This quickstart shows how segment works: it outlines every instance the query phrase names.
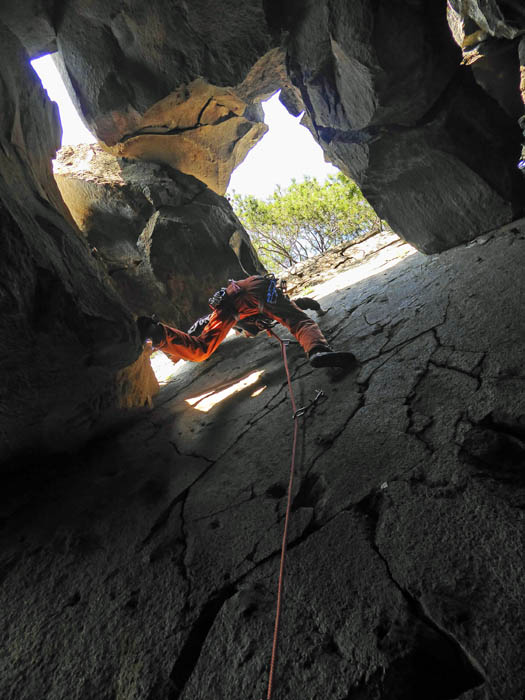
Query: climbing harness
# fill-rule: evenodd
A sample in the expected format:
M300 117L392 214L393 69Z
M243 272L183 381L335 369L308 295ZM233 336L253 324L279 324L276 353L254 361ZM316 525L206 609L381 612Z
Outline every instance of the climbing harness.
M287 503L282 540L277 596L273 641L266 700L271 700L273 687L273 683L277 657L278 641L281 611L288 529L291 510L296 451L298 433L299 417L304 416L306 412L318 404L319 400L325 396L323 391L317 390L315 398L307 406L297 409L292 386L286 351L289 341L282 339L270 329L266 329L267 333L278 340L280 344L287 380L289 393L292 406L294 426L292 446L292 455L287 497Z
M273 274L271 273L267 275L266 274L265 279L269 281L269 283L266 298L266 303L271 304L276 304L279 294L286 295L287 284L285 280L277 280Z

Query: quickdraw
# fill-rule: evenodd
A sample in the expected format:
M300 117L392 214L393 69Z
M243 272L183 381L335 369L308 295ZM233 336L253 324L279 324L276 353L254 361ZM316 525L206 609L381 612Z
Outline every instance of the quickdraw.
M278 295L277 282L273 275L270 279L267 293L266 302L270 304L275 304L277 300Z
M325 393L321 390L316 390L316 394L314 398L305 406L300 408L296 411L294 415L294 419L297 417L301 417L305 415L308 411L316 406L322 398L327 398Z
M226 288L223 287L215 292L208 300L208 305L209 303L210 308L215 309L219 308L222 304L227 296L226 292Z

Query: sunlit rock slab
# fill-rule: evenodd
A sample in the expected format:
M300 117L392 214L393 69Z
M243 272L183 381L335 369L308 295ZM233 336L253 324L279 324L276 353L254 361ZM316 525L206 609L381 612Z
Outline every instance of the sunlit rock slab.
M460 697L464 700L522 700L524 630L518 615L523 606L523 455L525 451L521 310L524 300L520 274L525 260L525 229L521 223L438 256L412 255L324 298L329 311L319 322L334 347L352 349L362 365L346 376L310 368L300 348L291 344L289 358L297 404L307 406L321 388L326 397L301 418L276 690L298 697L373 697L379 700ZM2 612L8 645L0 675L5 698L111 697L115 694L147 699L264 696L270 652L279 553L291 452L292 418L278 343L262 336L227 340L206 364L176 364L173 380L163 388L149 417L63 461L43 479L36 465L19 480L5 482L2 497Z

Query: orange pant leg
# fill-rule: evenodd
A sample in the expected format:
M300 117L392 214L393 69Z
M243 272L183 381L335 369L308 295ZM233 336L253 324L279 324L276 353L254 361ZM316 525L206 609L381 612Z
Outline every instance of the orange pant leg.
M264 277L254 276L238 282L245 301L237 306L241 318L261 312L285 326L299 342L307 354L314 348L322 347L329 351L330 347L316 322L305 313L285 295L279 292L275 304L268 303L266 299L269 283Z

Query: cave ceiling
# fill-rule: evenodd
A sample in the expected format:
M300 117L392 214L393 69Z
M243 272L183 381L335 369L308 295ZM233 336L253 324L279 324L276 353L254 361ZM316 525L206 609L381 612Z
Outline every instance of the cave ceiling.
M56 45L56 58L70 92L88 127L115 155L165 163L196 177L223 195L231 172L265 133L259 101L281 87L283 101L294 114L305 109L304 122L323 149L327 158L358 182L374 207L400 234L425 253L442 250L519 216L523 209L523 181L517 169L521 136L517 121L524 111L520 93L519 41L525 27L524 12L516 2L413 1L376 3L370 0L278 3L261 1L217 3L211 1L142 3L134 0L33 2L23 11L11 1L0 13L34 56ZM471 66L452 37L464 47L499 56ZM498 43L497 50L484 46L487 40Z

